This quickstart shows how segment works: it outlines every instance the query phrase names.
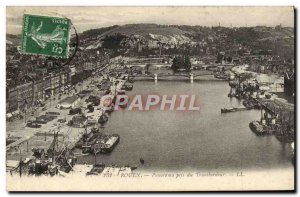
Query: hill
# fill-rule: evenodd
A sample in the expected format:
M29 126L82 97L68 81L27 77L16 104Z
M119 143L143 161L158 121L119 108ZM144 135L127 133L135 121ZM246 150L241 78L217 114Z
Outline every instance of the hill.
M165 36L180 35L184 35L189 33L189 32L181 30L178 28L164 25L150 24L127 24L114 29L106 34L107 35L121 34L129 36L133 34L143 36L145 37L149 35L150 34L156 34Z
M220 53L228 55L239 54L239 55L271 53L273 55L283 57L290 60L294 55L294 28L290 27L283 27L279 26L273 27L260 26L252 27L213 27L199 26L177 25L138 24L127 24L125 25L117 25L89 30L79 34L79 46L81 50L87 49L96 50L106 50L118 54L120 53L128 55L151 55L159 53L168 54L180 54L184 50L189 50L192 55L196 55L203 56L212 55L216 56ZM13 35L7 34L6 41L7 47L20 46L21 35ZM76 37L72 36L71 41Z
M175 45L185 43L190 41L189 37L190 33L187 31L182 30L177 27L165 25L149 24L128 24L121 26L113 26L106 28L102 28L88 31L84 32L79 36L82 38L90 38L90 40L83 43L83 46L89 49L101 47L103 42L110 41L114 39L119 40L116 44L120 44L124 46L132 46L139 42L144 44L152 41L167 44L171 44Z
M108 32L115 29L119 27L118 25L113 25L115 26L103 27L105 28L92 29L85 31L79 35L81 39L93 37L98 37L98 36Z
M19 35L6 34L6 44L8 45L12 45L16 46L22 44L20 43L21 41L21 36Z

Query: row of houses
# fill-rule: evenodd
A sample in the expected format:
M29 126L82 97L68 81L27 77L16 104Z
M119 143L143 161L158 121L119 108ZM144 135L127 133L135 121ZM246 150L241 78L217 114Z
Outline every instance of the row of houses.
M70 66L65 69L61 69L56 73L53 72L43 76L33 76L28 75L26 79L23 83L16 86L11 86L7 85L6 90L6 108L7 112L17 111L36 106L48 99L55 96L68 92L72 86L92 75L94 71L95 71L103 66L103 64L97 63L87 62L79 66Z
M28 80L24 81L24 83L14 87L6 87L6 107L8 112L12 112L18 110L20 110L34 106L35 106L51 97L59 94L64 92L70 88L70 78L69 73L65 72L54 74L52 73L46 76L37 78L32 78Z

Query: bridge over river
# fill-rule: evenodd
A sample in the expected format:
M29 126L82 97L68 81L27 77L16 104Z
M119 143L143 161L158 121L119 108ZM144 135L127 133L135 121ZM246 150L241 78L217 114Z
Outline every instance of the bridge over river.
M153 80L156 82L160 81L160 80L164 81L165 80L172 80L176 81L189 80L192 84L194 80L221 80L216 78L215 78L212 72L203 72L201 73L174 73L176 74L170 73L157 73L145 74L129 75L129 77L132 77L136 79L137 80Z

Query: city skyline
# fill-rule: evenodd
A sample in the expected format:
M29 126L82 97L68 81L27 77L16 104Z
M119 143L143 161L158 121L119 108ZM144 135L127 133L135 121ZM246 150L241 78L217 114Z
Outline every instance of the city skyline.
M166 25L216 26L220 25L226 27L274 26L279 25L287 27L294 27L294 9L292 6L288 7L219 7L193 7L189 6L185 7L83 7L26 7L9 7L8 5L6 12L6 32L10 34L20 34L22 25L23 13L43 13L47 15L52 15L56 13L64 13L64 16L70 18L77 29L78 32L82 32L87 30L115 25L135 24L144 23L152 23Z

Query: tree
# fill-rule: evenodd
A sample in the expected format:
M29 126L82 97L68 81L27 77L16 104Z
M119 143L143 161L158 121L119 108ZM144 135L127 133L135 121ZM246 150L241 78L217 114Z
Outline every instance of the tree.
M106 36L103 40L102 38L103 43L102 46L106 49L111 49L116 50L122 48L120 44L122 40L126 38L126 36L121 34L118 34L114 35L106 35Z
M150 68L151 64L146 64L145 68L148 73L149 70L149 66Z
M222 61L224 57L222 54L218 53L217 58L217 63L222 63Z
M191 62L188 54L187 53L182 56L176 56L173 60L173 62L171 68L172 70L177 71L179 69L185 69L186 71L190 71L191 69Z
M179 69L180 69L181 65L183 65L183 63L182 58L181 58L177 56L173 59L173 60L172 64L171 69L175 71Z
M191 69L191 65L192 67L190 59L188 54L185 54L184 57L184 64L183 65L185 70L186 68L186 71L190 71Z

